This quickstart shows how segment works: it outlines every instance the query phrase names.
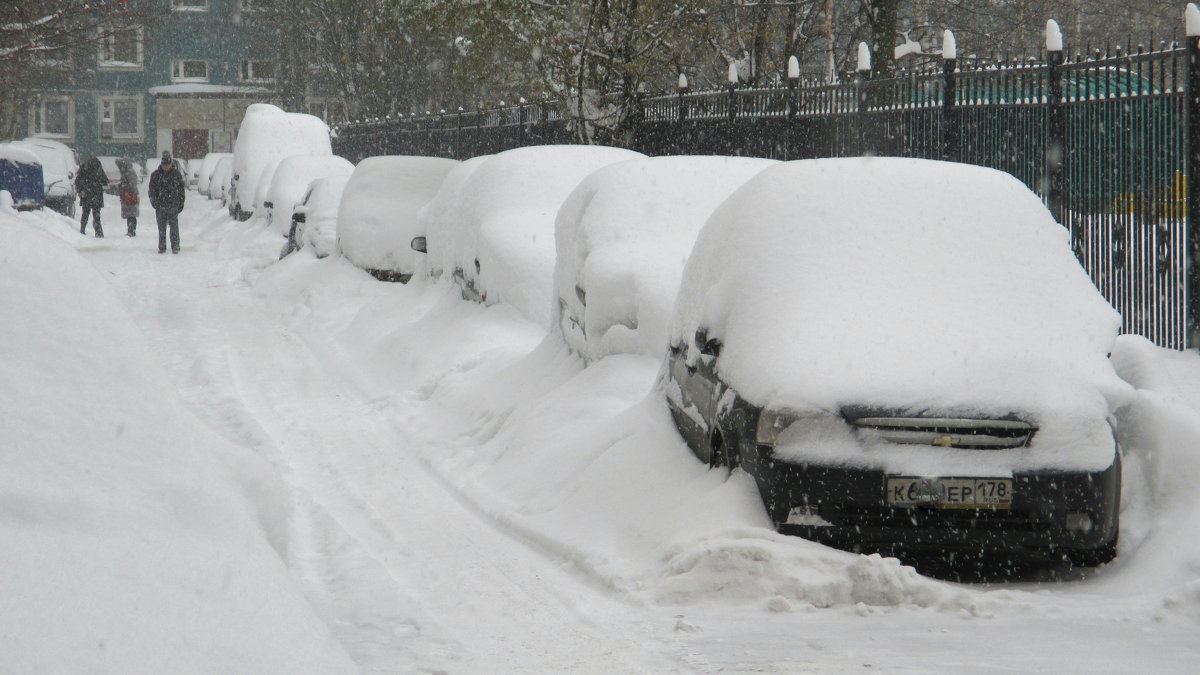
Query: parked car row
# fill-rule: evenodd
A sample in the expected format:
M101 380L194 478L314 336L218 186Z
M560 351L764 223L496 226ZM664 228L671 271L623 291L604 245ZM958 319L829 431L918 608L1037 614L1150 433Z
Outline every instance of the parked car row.
M1130 393L1107 360L1120 320L1077 263L1066 235L1037 197L1009 174L971 166L915 159L869 158L783 162L733 157L650 157L610 147L546 146L513 150L460 162L420 157L377 157L364 160L348 175L316 176L318 164L294 162L295 173L313 176L296 210L285 253L311 245L319 256L337 253L382 279L405 281L416 275L453 278L467 300L507 303L561 337L588 363L619 353L664 358L659 388L684 443L699 460L713 467L740 467L752 476L775 528L845 549L891 553L962 552L1058 557L1079 565L1100 565L1116 555L1122 462L1112 419Z

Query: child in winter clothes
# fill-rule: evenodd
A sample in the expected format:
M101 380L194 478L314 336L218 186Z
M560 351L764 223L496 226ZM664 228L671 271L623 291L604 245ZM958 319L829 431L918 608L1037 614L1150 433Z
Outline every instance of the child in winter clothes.
M128 158L121 158L116 162L121 175L118 192L122 210L122 216L127 222L127 236L132 237L136 236L136 229L140 198L138 177L133 168L132 160Z

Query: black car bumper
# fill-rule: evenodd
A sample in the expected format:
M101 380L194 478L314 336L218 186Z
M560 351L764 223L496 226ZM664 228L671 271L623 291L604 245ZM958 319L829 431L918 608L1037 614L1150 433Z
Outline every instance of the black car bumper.
M941 508L930 506L898 506L887 503L885 492L887 474L878 470L796 464L775 459L770 447L758 445L752 453L743 452L743 466L755 477L769 513L781 533L796 535L847 550L866 552L928 551L1023 552L1033 555L1092 550L1114 543L1117 534L1121 471L1118 452L1109 468L1094 472L1038 471L1013 474L1013 498L1009 508Z

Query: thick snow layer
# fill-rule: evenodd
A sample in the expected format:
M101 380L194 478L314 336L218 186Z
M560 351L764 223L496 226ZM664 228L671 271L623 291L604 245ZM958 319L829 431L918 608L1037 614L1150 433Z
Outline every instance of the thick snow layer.
M339 209L345 189L351 176L348 172L316 179L309 185L309 196L305 205L306 209L305 222L300 228L301 234L298 245L312 247L317 257L332 255L336 250L339 222Z
M209 195L209 189L213 174L217 167L219 161L224 158L232 158L232 153L207 153L203 159L200 167L197 179L197 191L205 195Z
M549 326L552 306L555 251L554 221L560 205L581 180L596 169L620 161L645 156L629 150L597 146L535 146L506 151L493 156L470 174L462 188L462 202L458 217L441 219L443 226L453 230L447 238L451 245L443 254L456 270L461 270L474 289L489 302L507 302L537 323Z
M1117 333L1118 316L1095 289L1070 250L1067 232L1057 225L1036 196L1009 175L989 169L921 160L869 158L788 162L758 174L719 207L701 233L687 265L671 327L672 339L689 341L699 327L724 344L716 367L722 378L745 398L757 404L836 411L846 405L1026 416L1041 426L1040 440L1055 444L1065 437L1104 435L1104 417L1129 394L1106 358ZM1008 453L1006 465L1073 458L1077 466L1103 467L1111 460L1111 443L1102 443L1087 454L1061 445L1054 455Z
M237 181L237 198L242 211L253 212L257 205L250 202L258 196L260 180L265 166L289 156L298 155L331 156L332 152L328 125L315 116L299 113L288 113L271 104L252 104L248 108L240 126L234 149L234 162L233 171Z
M776 162L769 159L715 157L665 157L633 160L604 167L585 178L560 207L556 221L556 318L570 347L592 361L613 353L638 353L654 357L662 357L667 347L667 327L685 262L692 249L696 236L713 209L746 180Z
M12 145L30 150L38 157L43 168L44 182L48 193L57 193L64 194L73 191L73 180L78 168L73 151L66 145L50 139L29 138L19 141L13 141Z
M424 233L427 238L427 268L430 275L437 278L445 274L452 276L458 268L458 251L466 245L461 240L464 230L461 224L467 217L465 210L468 184L471 177L493 155L482 155L466 160L451 168L434 196L417 214L417 230Z
M19 672L522 672L534 673L859 672L1195 672L1200 620L1200 503L1194 498L1200 440L1200 356L1152 348L1137 337L1116 340L1112 362L1137 391L1118 419L1125 464L1121 541L1117 561L1089 573L1053 570L1005 583L955 584L923 577L893 559L844 553L771 531L751 478L700 464L682 444L654 382L662 359L617 354L585 366L557 337L508 306L463 302L452 282L419 277L408 285L379 283L338 255L317 261L307 250L277 262L278 236L264 227L233 222L211 201L190 199L181 217L182 254L160 257L147 237L81 237L76 223L45 211L0 219L0 238L19 263L0 266L7 315L0 324L6 382L0 449L8 454L2 504L24 506L22 485L47 485L39 509L0 508L4 547L6 616L0 670ZM76 249L89 266L61 245L13 246L14 221L35 225ZM218 564L202 551L213 542L228 544ZM19 427L9 425L9 410L38 416ZM333 638L304 630L315 613ZM104 218L116 223L119 203L106 195ZM110 441L116 418L126 421L121 443ZM45 451L49 440L62 438L63 451ZM193 428L191 414L220 435ZM342 647L354 665L333 661ZM219 456L215 472L199 458Z
M446 176L459 162L451 159L407 156L379 156L365 159L357 165L344 193L338 218L337 241L339 251L352 262L362 268L411 275L424 263L424 255L411 249L412 238L425 233L419 226L418 213L437 193Z
M0 360L0 450L5 468L0 483L1 593L7 608L0 619L0 670L13 672L350 672L352 664L281 570L287 506L281 484L262 460L213 433L188 412L104 276L61 240L36 231L20 219L0 214L0 245L5 257L0 281L0 348L6 356Z
M208 195L214 199L221 199L223 204L227 198L230 182L232 177L233 161L232 155L219 159L209 182L209 188Z
M265 199L273 204L270 210L272 225L280 235L286 237L290 230L291 219L294 209L303 199L312 181L329 176L342 176L349 177L355 168L353 164L344 158L335 156L301 156L285 157L278 165L273 173Z
M282 159L277 159L266 163L263 165L256 182L257 187L253 200L253 210L260 215L269 218L270 210L265 208L263 203L267 201L267 196L275 173ZM239 194L239 202L245 205L245 199Z
M0 143L0 160L7 160L14 163L23 164L41 165L41 161L39 157L32 149L13 143Z

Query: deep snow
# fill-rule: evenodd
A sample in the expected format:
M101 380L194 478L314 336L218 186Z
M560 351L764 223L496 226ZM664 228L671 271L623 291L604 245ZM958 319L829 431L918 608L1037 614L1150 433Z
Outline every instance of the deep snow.
M892 560L837 551L770 531L750 479L699 465L677 436L655 383L659 362L641 355L614 355L584 367L555 334L504 303L486 307L461 300L451 281L419 278L407 286L378 282L336 255L317 261L307 249L275 263L281 238L269 229L231 221L217 202L190 198L181 220L184 251L177 257L154 254L152 226L136 239L81 237L74 224L51 213L0 214L4 258L0 347L5 351L1 436L6 468L0 500L6 602L0 670L143 672L750 672L1192 672L1199 656L1200 508L1194 488L1200 478L1200 357L1155 348L1137 337L1118 340L1113 361L1137 394L1120 421L1126 468L1120 557L1095 573L1009 583L957 584L924 577ZM105 219L119 223L116 199L106 196Z

